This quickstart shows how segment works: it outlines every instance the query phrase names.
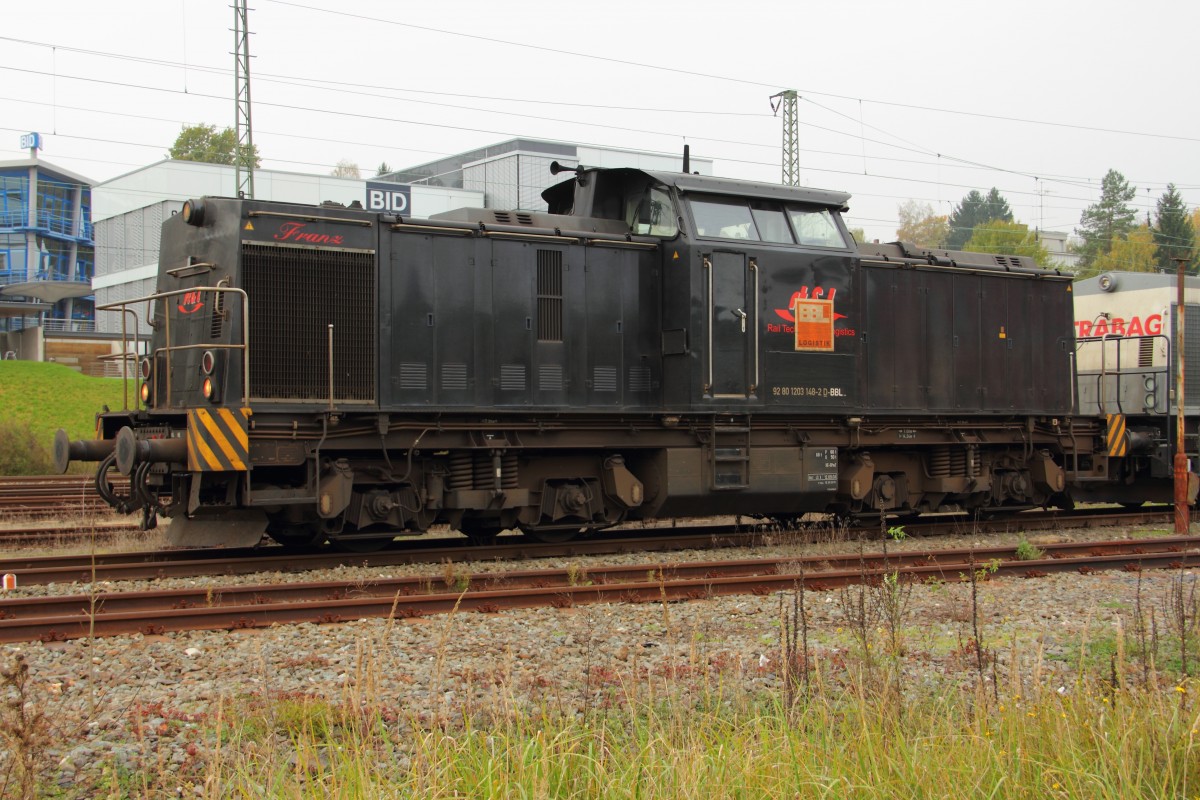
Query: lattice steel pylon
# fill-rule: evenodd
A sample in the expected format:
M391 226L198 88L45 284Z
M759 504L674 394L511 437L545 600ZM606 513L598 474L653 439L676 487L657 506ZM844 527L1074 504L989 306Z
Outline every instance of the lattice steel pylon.
M782 169L781 182L785 185L799 185L798 128L798 113L797 109L798 93L794 90L785 90L770 97L773 112L777 112L783 106Z
M249 32L247 22L247 0L234 0L235 22L235 100L236 142L234 156L237 196L247 198L254 198L254 152L251 115Z

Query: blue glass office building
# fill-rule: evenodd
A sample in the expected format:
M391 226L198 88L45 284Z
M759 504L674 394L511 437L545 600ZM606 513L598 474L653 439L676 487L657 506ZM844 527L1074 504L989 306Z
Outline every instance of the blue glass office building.
M0 162L0 331L14 331L42 323L48 330L94 331L94 302L91 281L94 274L95 252L91 219L91 180L36 158L36 145L28 159ZM23 145L37 140L23 137Z

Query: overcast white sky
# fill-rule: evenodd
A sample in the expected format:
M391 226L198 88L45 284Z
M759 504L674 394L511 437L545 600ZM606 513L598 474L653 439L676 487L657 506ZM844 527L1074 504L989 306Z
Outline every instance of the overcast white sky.
M971 188L999 187L1022 222L1049 230L1072 230L1109 167L1118 169L1139 189L1136 203L1143 214L1173 181L1191 208L1200 202L1200 110L1196 95L1200 3L1189 0L1129 2L808 2L628 2L385 2L381 0L251 0L253 131L265 167L327 174L341 158L356 162L368 178L383 160L396 169L518 136L676 153L687 140L696 156L712 158L717 175L775 181L780 179L781 120L772 116L767 97L784 88L800 91L801 183L852 192L850 222L874 238L893 239L899 202L919 198L946 214ZM0 29L0 160L22 158L18 137L29 130L44 134L42 158L100 181L162 159L184 123L234 124L233 13L228 0L42 0L3 4Z

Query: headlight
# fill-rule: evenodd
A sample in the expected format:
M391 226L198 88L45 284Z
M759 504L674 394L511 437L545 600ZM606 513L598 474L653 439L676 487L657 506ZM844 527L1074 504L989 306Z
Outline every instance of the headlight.
M149 404L151 392L151 388L149 383L144 382L141 384L140 393L141 401L145 404Z
M194 226L203 226L205 217L205 204L203 200L197 199L191 199L184 202L181 214L185 223Z
M215 382L211 377L207 377L203 380L202 387L202 392L205 399L214 402L216 398Z

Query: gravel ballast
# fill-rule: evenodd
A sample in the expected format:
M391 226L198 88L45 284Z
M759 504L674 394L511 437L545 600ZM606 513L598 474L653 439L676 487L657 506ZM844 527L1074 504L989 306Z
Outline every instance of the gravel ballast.
M235 715L248 698L318 697L341 703L370 702L390 715L419 724L502 708L580 713L636 686L667 687L686 693L713 679L757 693L780 692L781 597L750 595L666 604L611 604L484 613L466 612L425 618L279 626L264 630L199 632L2 646L0 658L6 664L21 655L29 666L28 702L47 713L55 738L45 756L64 792L92 785L104 763L131 770L148 763L179 768L181 776L205 754L198 730L212 727L215 714ZM978 621L982 643L995 653L1000 670L1013 655L1037 663L1041 678L1070 689L1082 646L1132 630L1134 609L1160 607L1170 582L1179 578L1180 571L1114 572L1087 575L1058 574L1036 579L993 577L978 584ZM970 583L951 582L913 587L902 629L905 645L902 671L915 685L938 676L973 678L968 644L973 636ZM831 670L855 646L841 591L805 593L810 650ZM728 550L658 556L636 555L487 565L491 569L549 568L575 563L653 563L761 556L774 553ZM358 579L401 574L440 574L436 566L419 565L409 568L352 568L300 576L307 580ZM81 592L86 586L19 589L22 594ZM945 547L998 543L998 536L946 541ZM1077 538L1120 538L1120 532L1088 531ZM483 565L453 565L463 573ZM269 575L244 580L269 583ZM929 545L905 542L904 549Z

